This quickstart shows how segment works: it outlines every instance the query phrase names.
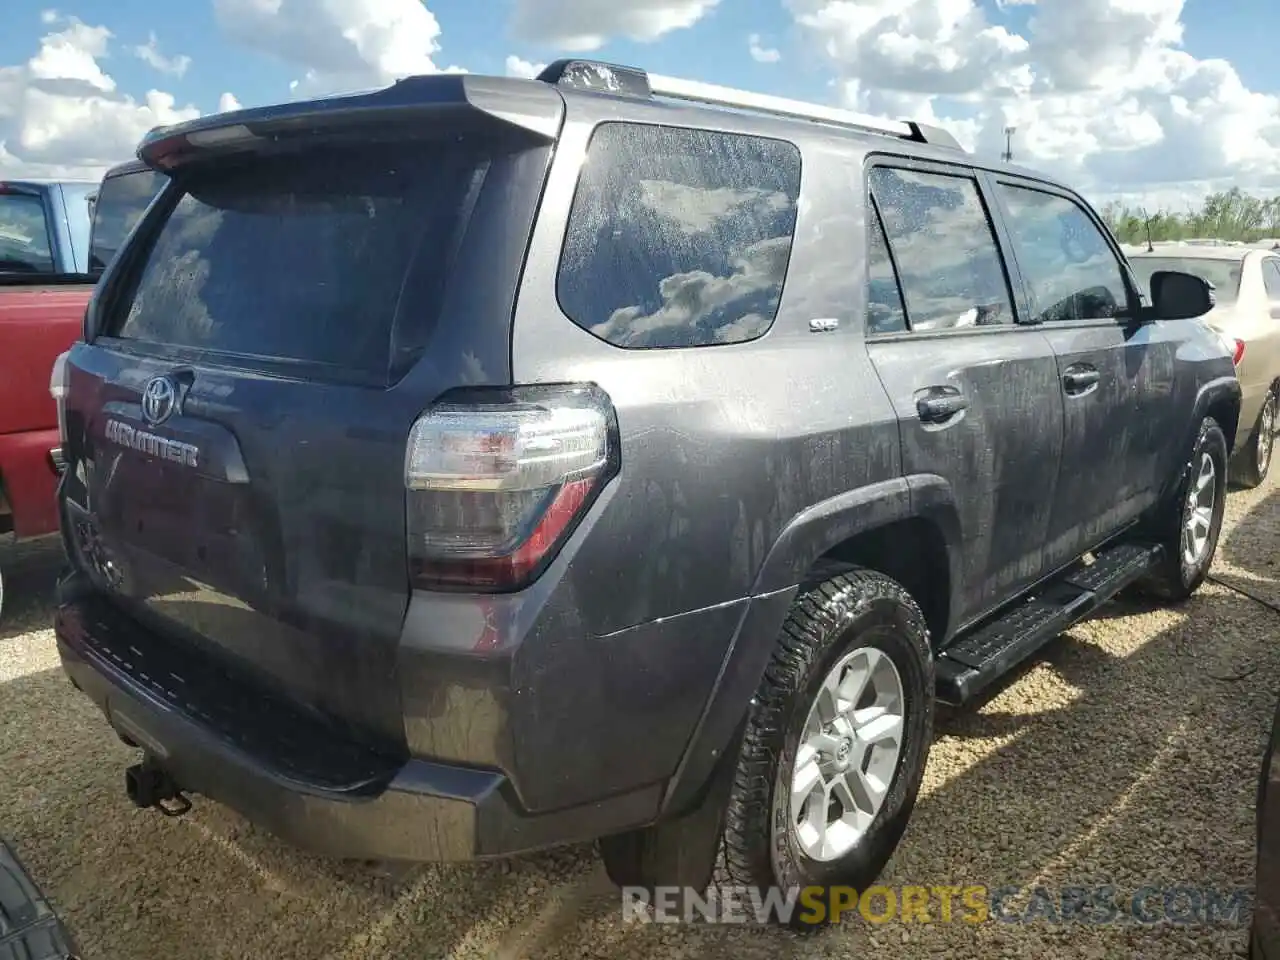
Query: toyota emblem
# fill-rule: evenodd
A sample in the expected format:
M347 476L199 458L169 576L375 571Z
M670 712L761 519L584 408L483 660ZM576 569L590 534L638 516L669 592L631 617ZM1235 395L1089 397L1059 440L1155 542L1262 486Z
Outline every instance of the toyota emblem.
M148 381L143 391L141 405L143 416L152 425L158 425L168 419L172 414L175 408L177 393L173 380L166 376L159 376Z

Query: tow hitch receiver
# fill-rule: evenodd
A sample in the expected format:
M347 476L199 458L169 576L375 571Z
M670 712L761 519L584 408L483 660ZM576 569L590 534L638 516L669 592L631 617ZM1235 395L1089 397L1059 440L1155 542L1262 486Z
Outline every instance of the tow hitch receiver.
M172 817L182 816L192 808L192 804L165 770L147 759L143 763L131 766L126 771L126 791L131 801L140 808L155 808L165 815Z

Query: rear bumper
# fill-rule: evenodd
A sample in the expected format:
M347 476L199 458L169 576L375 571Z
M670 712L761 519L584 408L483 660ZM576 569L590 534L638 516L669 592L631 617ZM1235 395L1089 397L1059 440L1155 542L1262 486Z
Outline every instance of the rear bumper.
M70 681L97 704L117 733L152 756L184 791L213 799L295 846L331 857L396 861L460 861L588 840L633 824L655 806L655 797L643 792L542 816L523 815L501 773L416 759L388 761L373 754L352 758L353 745L318 727L308 734L297 717L281 717L283 734L268 744L261 715L252 718L256 729L230 729L221 705L209 704L198 683L186 684L180 675L168 680L164 663L139 659L154 647L156 639L101 598L63 583L55 625L59 654ZM333 753L342 759L332 770L316 771L317 758ZM306 741L297 757L285 753L300 740Z
M406 763L383 790L369 797L349 797L290 779L234 746L178 709L151 696L143 686L85 642L78 611L61 610L57 621L57 642L64 669L73 684L95 702L118 733L154 757L183 789L223 803L286 841L334 857L422 860L459 860L476 855L476 807L497 785L494 775L418 762Z

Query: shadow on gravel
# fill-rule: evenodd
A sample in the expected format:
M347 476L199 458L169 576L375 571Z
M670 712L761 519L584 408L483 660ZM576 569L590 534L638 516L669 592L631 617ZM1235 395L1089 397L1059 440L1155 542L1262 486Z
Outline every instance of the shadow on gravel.
M1273 488L1223 535L1219 543L1210 580L1257 594L1260 580L1263 586L1262 599L1280 605L1280 488ZM1186 612L1195 600L1178 604L1167 604L1129 588L1097 611L1086 622L1103 623L1115 620L1121 621L1162 610ZM997 682L978 704L966 708L966 712L973 712L1018 683L1039 664L1054 656L1054 651L1070 637L1068 633Z
M1244 928L1056 926L1052 924L941 924L853 924L810 936L754 928L623 924L619 897L585 847L497 863L417 868L391 881L360 867L302 856L214 804L197 800L193 813L176 821L132 809L123 795L122 770L137 754L116 741L98 712L53 669L0 684L0 830L10 837L92 960L267 956L281 960L478 957L514 960L536 957L731 960L872 956L1184 956L1225 955L1244 943ZM926 785L902 846L882 879L883 884L1062 886L1109 883L1130 893L1146 885L1191 884L1225 891L1252 885L1253 793L1262 745L1280 685L1280 618L1259 605L1212 583L1187 603L1166 610L1125 600L1067 634L978 709L941 714ZM1236 528L1223 544L1224 559L1241 571L1264 571L1277 545ZM1280 502L1273 492L1240 524L1274 523ZM32 600L31 620L44 629L50 611Z
M1273 485L1272 489L1225 537L1219 551L1219 569L1216 574L1220 580L1280 607L1280 487Z
M0 543L0 571L4 578L4 599L0 614L0 643L31 631L49 628L51 624L51 609L56 580L61 571L65 555L60 541L56 536L19 542L6 538L6 542Z

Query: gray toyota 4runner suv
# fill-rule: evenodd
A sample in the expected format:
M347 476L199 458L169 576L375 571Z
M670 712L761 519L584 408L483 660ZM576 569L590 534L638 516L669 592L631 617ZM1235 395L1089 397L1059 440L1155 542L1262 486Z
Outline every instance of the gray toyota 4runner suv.
M66 672L142 757L125 778L132 801L177 815L204 794L292 842L342 858L458 861L594 839L618 884L865 885L879 873L904 833L930 748L935 699L960 705L1128 584L1176 601L1198 589L1215 552L1240 393L1228 348L1196 318L1212 307L1211 288L1188 274L1156 273L1148 301L1096 212L1061 183L969 155L945 132L582 61L559 61L534 81L457 75L410 78L376 92L225 113L153 132L137 153L170 179L105 273L65 367L66 469L59 496L70 569L60 583L56 633Z

